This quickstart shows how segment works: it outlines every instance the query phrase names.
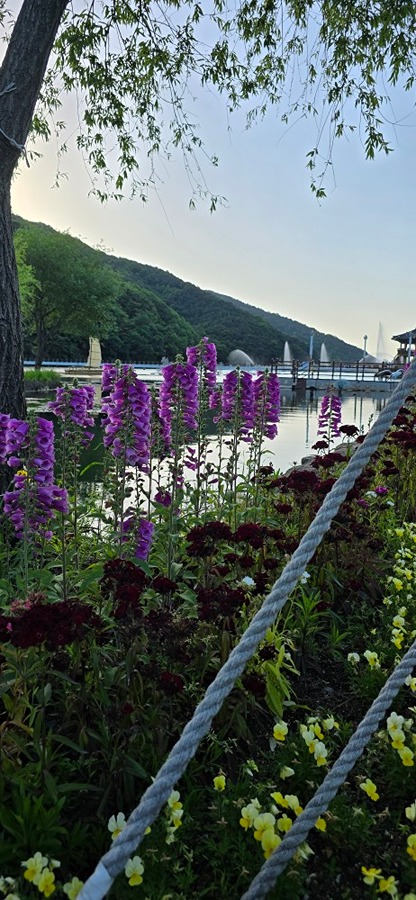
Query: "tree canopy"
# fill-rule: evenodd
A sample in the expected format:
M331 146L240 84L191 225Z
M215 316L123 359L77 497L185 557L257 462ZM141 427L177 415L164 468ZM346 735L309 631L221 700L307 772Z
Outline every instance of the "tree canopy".
M195 187L204 192L204 181L195 152L203 145L190 101L199 81L203 87L211 85L225 97L229 112L244 104L250 123L277 104L283 122L308 115L316 118L317 132L308 155L312 188L323 195L322 174L331 158L334 139L357 129L367 157L390 150L384 126L389 90L398 84L408 91L415 85L416 8L412 0L316 0L240 0L231 5L215 0L208 6L193 0L169 0L157 5L136 2L80 3L76 14L71 8L64 14L52 64L42 95L46 107L58 105L58 83L67 91L76 89L82 98L81 129L77 141L96 175L103 175L107 189L96 188L102 198L109 192L120 196L128 180L144 197L146 184L153 179L154 154L180 146ZM115 165L107 138L109 131L117 143L118 157ZM210 195L213 206L218 198Z
M120 280L112 270L104 265L84 243L68 235L37 226L27 226L17 230L14 238L17 257L23 316L27 333L35 335L36 349L36 363L39 367L44 359L48 334L53 343L53 333L87 338L91 336L101 338L106 337L113 321L114 302L121 289Z

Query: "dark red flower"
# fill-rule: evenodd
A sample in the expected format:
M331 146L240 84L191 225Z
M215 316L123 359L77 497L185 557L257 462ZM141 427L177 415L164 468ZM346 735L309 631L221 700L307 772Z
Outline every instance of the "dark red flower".
M171 592L175 590L177 586L175 582L167 577L162 575L158 575L153 578L151 585L152 588L157 591L161 594L166 594Z
M316 443L312 445L311 449L320 451L318 450L328 449L329 445L327 441L321 439L316 442Z
M277 512L285 515L291 512L292 508L291 504L282 502L275 502L274 507Z
M266 691L264 680L255 674L248 673L242 676L241 682L245 690L259 698L264 698Z
M53 648L65 645L82 638L85 633L86 626L92 626L97 627L101 621L87 604L76 601L63 601L49 604L37 602L27 609L10 619L12 627L10 638L14 646L25 648L45 643L49 648Z
M178 675L171 673L167 671L163 671L159 677L159 685L162 690L168 695L174 695L183 692L184 687L183 683L181 679Z
M315 491L320 481L316 473L311 470L303 469L294 469L287 478L286 484L293 492L301 494Z
M330 492L330 491L337 480L335 477L329 477L322 481L317 489L320 495L325 495Z
M277 542L285 539L285 534L283 530L278 528L268 527L267 532L268 536Z
M284 540L281 546L282 551L290 555L294 553L298 546L299 541L295 538L289 537Z
M223 585L214 590L202 588L198 591L198 600L199 616L202 621L214 622L218 622L225 619L229 620L247 602L247 598L244 590L238 588L234 589L227 587L227 585Z
M102 595L106 598L113 596L116 600L120 598L119 588L122 588L127 585L136 587L139 595L142 591L146 581L146 577L143 570L130 561L119 558L115 558L107 561L104 565L104 574L100 582L100 587Z
M234 538L235 542L240 543L246 542L254 549L262 548L267 531L265 527L255 523L244 523L239 526L234 534Z
M249 554L245 554L239 558L239 563L242 569L247 570L251 569L253 566L255 561L253 557Z
M357 426L353 424L347 425L349 424L344 424L339 427L339 433L344 434L349 437L353 437L359 434L359 430Z

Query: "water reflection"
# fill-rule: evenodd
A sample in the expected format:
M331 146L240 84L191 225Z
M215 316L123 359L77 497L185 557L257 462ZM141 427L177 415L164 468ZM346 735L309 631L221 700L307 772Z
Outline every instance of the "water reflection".
M275 467L283 471L291 466L300 462L303 457L312 454L311 446L317 441L318 418L322 395L311 398L307 396L302 397L291 391L283 391L281 401L281 417L278 436L274 441L268 442L268 446L271 452L270 460ZM362 433L366 433L384 407L390 396L384 393L367 395L360 392L356 394L343 394L342 399L342 424L355 424Z

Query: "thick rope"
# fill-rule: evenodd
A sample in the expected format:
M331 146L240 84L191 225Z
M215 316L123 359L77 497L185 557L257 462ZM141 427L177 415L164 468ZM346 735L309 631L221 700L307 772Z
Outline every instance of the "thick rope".
M242 896L241 900L263 900L274 885L277 878L283 871L318 819L327 809L329 804L353 767L362 754L366 746L401 687L416 665L416 640L397 666L352 736L344 749L318 789L280 844L273 852L251 884L247 892Z
M150 786L146 790L139 804L129 817L126 827L103 857L94 872L87 881L78 896L80 900L102 900L114 879L122 870L128 858L138 847L146 830L153 822L195 753L201 741L208 731L214 718L242 672L292 591L323 538L346 496L386 433L398 411L416 380L416 360L398 385L363 442L356 451L338 480L330 491L294 554L240 640L210 686L189 722Z

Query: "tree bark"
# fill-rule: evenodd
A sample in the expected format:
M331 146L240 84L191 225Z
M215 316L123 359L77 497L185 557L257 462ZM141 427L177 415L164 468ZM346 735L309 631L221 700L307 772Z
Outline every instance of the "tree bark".
M13 245L10 194L11 178L27 138L36 104L56 34L69 0L24 0L12 34L0 72L0 411L9 413L18 418L23 418L26 410L23 385L23 349L20 305L15 257Z

